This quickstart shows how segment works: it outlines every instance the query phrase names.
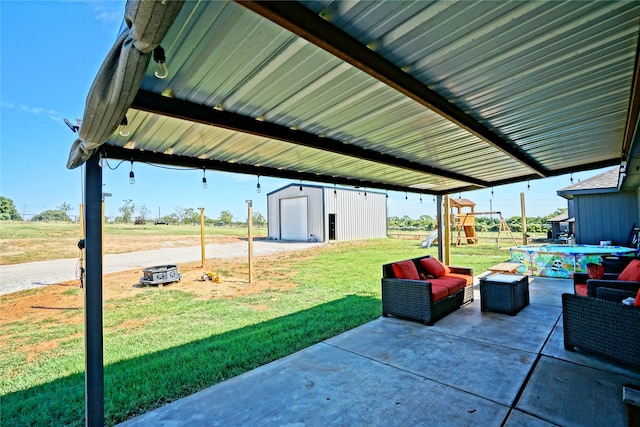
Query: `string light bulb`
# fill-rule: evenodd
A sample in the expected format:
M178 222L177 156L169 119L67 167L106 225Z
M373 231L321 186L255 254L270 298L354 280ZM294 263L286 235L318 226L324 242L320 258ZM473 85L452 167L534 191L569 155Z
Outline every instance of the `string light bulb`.
M334 198L337 198L337 192L336 185L334 182L334 188L333 192Z
M300 181L299 190L299 195L303 195L303 190L302 181Z
M119 127L119 134L122 136L129 136L130 134L130 130L127 117L126 118L126 114L121 121Z
M528 190L530 191L531 187L530 184L530 180L528 180L527 185Z
M423 203L422 194L420 194L420 198L419 199L421 205Z
M260 175L259 176L258 174L257 179L256 191L258 194L261 193L261 186L259 181Z
M135 184L135 175L133 171L133 160L131 160L131 169L129 175L129 182L131 185Z
M203 167L203 171L202 186L203 189L207 189L208 187L208 185L206 177L206 168Z
M159 45L153 50L153 58L156 63L154 74L156 78L161 79L165 79L168 75L168 68L166 64L166 60L165 53L164 49Z
M408 195L406 191L405 194L405 200L408 200Z
M573 174L571 171L570 178L570 182L572 183L574 182L573 178Z

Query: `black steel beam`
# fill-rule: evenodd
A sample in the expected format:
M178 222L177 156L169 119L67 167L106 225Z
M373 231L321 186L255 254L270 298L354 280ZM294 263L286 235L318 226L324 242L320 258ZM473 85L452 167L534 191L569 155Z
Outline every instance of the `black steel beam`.
M86 162L85 171L85 225L86 229L85 238L86 264L85 299L85 412L87 426L104 426L104 379L103 356L103 317L102 294L102 170L98 164L99 158L97 152Z
M246 1L236 0L237 3L316 45L400 92L466 130L530 168L543 178L551 172L528 154L467 114L461 109L433 90L357 40L342 30L299 3L294 1Z
M374 162L431 175L443 177L480 186L488 186L485 181L447 170L426 165L386 154L351 144L347 144L331 138L321 137L314 134L299 130L293 130L287 127L267 122L257 120L253 118L229 112L216 110L212 108L186 101L167 97L148 91L140 90L134 100L131 108L147 112L245 133L278 140Z
M178 156L137 149L130 149L107 144L99 148L106 158L125 160L154 164L169 165L188 168L215 170L227 172L274 177L278 178L308 181L329 184L335 184L358 187L363 187L404 192L418 194L443 195L476 190L487 187L470 185L451 188L439 191L426 190L408 186L389 184L384 182L358 179L341 176L299 171L246 164L226 162L212 159L205 159L183 156ZM591 170L618 165L620 161L619 157L608 160L554 170L550 171L550 177ZM493 187L527 181L541 179L536 173L528 175L490 182L488 186Z
M558 169L550 170L548 177L552 177L564 175L572 173L587 171L619 165L621 160L618 156L607 160ZM532 181L542 179L541 177L535 174L529 174L531 175L520 176L502 180L498 180L491 182L490 186L494 187L528 181ZM447 194L477 190L479 187L471 186L461 186L463 187L452 188L440 193ZM439 194L437 191L432 194Z
M329 184L336 184L356 187L384 189L405 192L428 194L436 194L436 193L405 186L389 184L383 182L357 179L347 177L277 168L238 163L233 163L210 159L202 159L193 157L172 155L136 149L128 149L118 146L114 146L107 143L99 148L106 158L126 160L154 164L169 165L188 168L213 170L236 173L265 176L288 179L308 181Z

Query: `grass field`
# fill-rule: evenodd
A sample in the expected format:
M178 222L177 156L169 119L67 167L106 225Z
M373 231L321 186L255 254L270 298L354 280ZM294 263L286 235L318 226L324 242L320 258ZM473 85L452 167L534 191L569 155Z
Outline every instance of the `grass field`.
M335 243L307 251L260 257L255 266L256 281L262 285L253 291L248 284L241 284L242 291L233 297L191 292L179 284L162 288L135 289L130 294L104 299L105 405L106 423L112 425L289 354L381 316L380 287L381 267L383 263L437 252L437 247L422 249L419 241L399 239L378 239L364 241ZM0 345L4 350L0 355L0 417L3 425L82 425L84 421L84 383L83 294L81 289L71 286L50 286L0 297L0 311L14 315L0 319ZM509 258L509 249L497 249L494 242L452 248L452 265L472 267L477 275L491 265ZM243 260L218 262L220 269L229 277L246 267ZM49 240L59 240L64 233L74 233L61 227L58 231L46 230L23 232L23 238L32 238L35 232L51 233ZM56 301L57 307L43 307L37 302L48 293L49 301ZM45 315L30 315L43 308L48 308Z
M30 222L4 222L0 228L0 265L5 265L44 260L78 257L79 251L77 245L80 235L79 224ZM104 231L104 249L106 254L152 249L163 247L195 246L200 244L200 227L192 225L155 225L151 223L146 225L120 224L106 224ZM205 243L218 243L231 241L247 235L247 229L206 226L205 231ZM258 238L266 236L266 228L254 229L254 236Z

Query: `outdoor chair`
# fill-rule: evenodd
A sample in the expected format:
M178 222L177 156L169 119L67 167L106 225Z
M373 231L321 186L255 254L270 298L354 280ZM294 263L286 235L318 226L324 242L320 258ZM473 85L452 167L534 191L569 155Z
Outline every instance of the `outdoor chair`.
M603 357L627 365L636 369L640 369L640 306L626 305L620 301L628 297L635 297L636 293L627 290L601 288L597 289L597 298L587 297L571 294L562 294L564 333L564 348L570 351L577 349Z
M640 260L629 257L617 257L613 259L609 258L604 259L601 267L593 264L588 265L588 273L575 273L573 278L574 284L574 294L578 295L596 297L597 289L602 287L632 291L636 291L640 285Z

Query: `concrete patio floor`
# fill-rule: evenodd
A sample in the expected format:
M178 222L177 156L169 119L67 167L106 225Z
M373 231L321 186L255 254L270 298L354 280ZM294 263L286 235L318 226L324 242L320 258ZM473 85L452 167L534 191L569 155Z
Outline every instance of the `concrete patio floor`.
M530 304L515 316L480 311L479 293L476 288L475 301L430 326L395 318L380 318L318 344L125 422L122 426L216 426L417 426L624 426L628 425L621 391L624 383L640 385L640 373L588 354L564 351L561 312L561 293L572 292L571 280L530 278Z

